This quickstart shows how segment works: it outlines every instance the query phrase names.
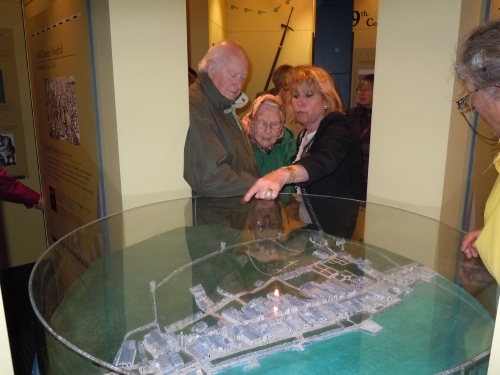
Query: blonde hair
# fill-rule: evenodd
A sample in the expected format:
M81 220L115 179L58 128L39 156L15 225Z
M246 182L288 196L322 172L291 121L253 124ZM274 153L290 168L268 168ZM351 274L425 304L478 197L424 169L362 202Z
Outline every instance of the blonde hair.
M286 80L282 86L285 92L285 96L287 115L287 119L293 122L298 122L293 111L292 102L292 92L294 88L299 86L306 91L308 90L321 95L327 106L325 114L332 112L338 112L345 113L343 105L335 83L333 79L324 69L310 65L302 65L294 68L287 76Z

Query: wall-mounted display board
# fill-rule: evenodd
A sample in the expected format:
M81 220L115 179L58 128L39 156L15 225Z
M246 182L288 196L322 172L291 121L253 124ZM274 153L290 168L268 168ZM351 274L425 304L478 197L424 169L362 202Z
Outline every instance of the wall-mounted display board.
M86 0L70 1L61 0L34 15L27 11L26 29L36 131L40 161L43 194L47 199L46 209L48 240L53 242L73 230L100 217L98 142L94 98L87 6ZM26 8L35 4L30 2Z
M4 168L10 174L17 177L29 177L21 109L20 95L19 90L14 45L13 30L6 28L0 28L0 167Z

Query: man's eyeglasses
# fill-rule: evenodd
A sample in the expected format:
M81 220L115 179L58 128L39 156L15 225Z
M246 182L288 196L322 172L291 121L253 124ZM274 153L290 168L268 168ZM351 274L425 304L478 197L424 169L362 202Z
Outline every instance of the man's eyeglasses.
M255 123L256 127L261 130L267 129L268 125L271 129L272 130L276 130L281 129L282 125L281 122L278 122L268 123L264 121L260 121Z
M468 93L468 94L456 101L457 106L460 112L468 124L476 135L486 140L493 141L498 141L498 138L489 138L484 136L477 132L473 125L469 121L467 117L464 112L471 112L475 110L473 103L473 96L478 90L483 89L487 87L493 87L500 88L500 85L496 84L487 84L478 87L473 91Z

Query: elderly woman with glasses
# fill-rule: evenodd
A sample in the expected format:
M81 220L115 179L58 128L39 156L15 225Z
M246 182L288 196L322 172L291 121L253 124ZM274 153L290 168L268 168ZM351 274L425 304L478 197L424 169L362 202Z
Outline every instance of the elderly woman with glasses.
M500 42L500 18L478 27L470 32L460 43L458 49L458 55L455 69L458 77L462 82L469 93L461 99L457 103L462 114L469 109L474 109L489 123L493 136L500 137ZM484 214L484 227L466 234L462 242L462 250L468 258L480 256L488 271L500 282L500 176L495 183L486 204ZM498 153L494 160L495 167L500 173L500 157Z
M297 152L296 141L292 131L284 125L285 119L285 108L280 98L269 94L258 97L254 102L249 113L241 120L251 142L258 168L259 176L263 176L284 166L291 164L292 158ZM290 185L283 188L282 192L287 193L292 193L296 190Z

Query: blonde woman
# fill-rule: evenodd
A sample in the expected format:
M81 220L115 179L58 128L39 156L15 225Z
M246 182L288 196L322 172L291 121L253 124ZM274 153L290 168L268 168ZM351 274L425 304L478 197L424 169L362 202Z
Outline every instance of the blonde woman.
M299 149L296 157L291 165L285 166L262 177L249 189L244 198L246 202L253 197L263 199L275 199L284 185L291 184L296 184L299 193L332 196L361 200L365 200L366 186L362 168L362 157L359 138L344 113L341 101L332 78L325 70L312 66L300 66L293 69L285 85L286 93L287 111L292 121L296 121L305 126L305 130L300 134L298 139Z

